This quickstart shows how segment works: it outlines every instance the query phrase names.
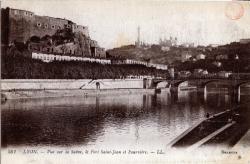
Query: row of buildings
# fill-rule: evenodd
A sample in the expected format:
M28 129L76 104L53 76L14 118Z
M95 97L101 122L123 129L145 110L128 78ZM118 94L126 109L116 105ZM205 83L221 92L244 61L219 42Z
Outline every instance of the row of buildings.
M235 74L231 72L233 71L220 71L216 73L210 73L206 70L202 69L194 69L193 72L187 71L182 71L178 72L178 77L181 78L187 78L191 76L194 77L204 77L209 78L207 77L225 78L229 78L231 74L232 75Z
M63 55L49 54L34 52L32 52L32 58L38 60L40 60L44 62L63 61L76 61L87 62L104 64L123 65L125 64L130 65L142 65L148 67L152 67L158 69L164 70L168 70L168 66L163 64L157 64L141 61L130 59L114 59L102 58L104 59L98 58L93 58L74 56Z
M62 55L50 54L46 54L34 52L32 52L32 59L35 59L40 60L44 62L45 62L49 63L47 62L60 61L76 61L89 62L93 62L103 64L111 64L111 60L107 59L93 58L84 57L72 56Z
M206 55L202 53L200 53L196 55L192 55L191 53L187 52L182 52L181 56L181 60L182 62L189 61L193 61L202 60L206 59ZM227 60L229 59L229 55L225 54L219 54L215 56L214 60L217 61L223 60ZM239 56L236 54L234 57L234 59L239 59Z
M184 51L183 53L182 51L181 58L182 63L183 62L191 60L191 61L202 60L206 58L206 57L207 56L202 53L200 53L195 56L193 56L190 52L186 51Z

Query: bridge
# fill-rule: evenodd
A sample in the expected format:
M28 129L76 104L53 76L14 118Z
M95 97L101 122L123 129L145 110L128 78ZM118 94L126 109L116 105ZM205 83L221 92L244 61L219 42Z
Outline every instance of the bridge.
M235 101L238 102L240 101L240 87L244 85L245 84L250 84L250 79L248 78L235 79L225 78L180 78L176 79L152 79L151 87L156 88L159 83L162 82L167 82L167 88L170 88L171 93L175 93L180 91L181 85L187 82L192 84L192 85L197 87L198 91L203 93L204 95L204 97L206 97L207 91L207 85L211 83L219 83L227 85L229 88L230 93Z

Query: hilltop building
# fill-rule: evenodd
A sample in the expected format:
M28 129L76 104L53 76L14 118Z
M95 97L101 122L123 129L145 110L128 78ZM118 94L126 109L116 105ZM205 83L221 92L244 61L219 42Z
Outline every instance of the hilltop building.
M140 33L140 26L138 26L137 31L137 41L135 43L136 47L141 47L142 42L141 44Z
M216 58L216 60L228 60L229 58L227 54L222 54L224 55L220 54L222 55L217 55Z
M191 52L185 51L184 50L181 54L181 61L184 62L189 60L192 56L190 53Z
M191 48L195 47L194 44L195 43L182 43L181 46L187 48Z
M197 55L196 58L198 60L202 60L206 58L207 57L203 54L201 53Z
M163 47L170 47L178 45L177 44L177 37L173 38L173 37L168 38L170 39L163 38L165 39L160 38L159 41L159 45Z
M250 39L240 39L240 43L242 44L246 44L250 43Z
M40 16L30 11L8 8L4 9L1 9L1 24L2 36L1 41L3 46L11 46L17 44L22 44L27 46L31 52L36 51L47 53L57 53L63 55L83 56L94 57L98 57L105 58L106 56L104 49L99 46L96 41L92 40L89 35L88 27L80 25L78 25L70 20L45 16ZM60 39L64 37L64 40Z

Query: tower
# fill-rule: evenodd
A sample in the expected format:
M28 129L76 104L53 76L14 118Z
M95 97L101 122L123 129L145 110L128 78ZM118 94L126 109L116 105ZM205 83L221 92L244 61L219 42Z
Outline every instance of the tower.
M138 26L137 31L137 39L136 46L139 47L140 47L141 44L140 39L140 26Z

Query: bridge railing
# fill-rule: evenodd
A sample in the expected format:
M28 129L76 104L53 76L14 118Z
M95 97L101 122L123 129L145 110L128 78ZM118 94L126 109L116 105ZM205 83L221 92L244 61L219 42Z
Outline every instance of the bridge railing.
M250 80L250 77L240 77L236 78L230 77L223 77L216 76L212 77L179 77L173 78L167 77L166 80L203 80L207 79L210 80L208 79L215 80Z

